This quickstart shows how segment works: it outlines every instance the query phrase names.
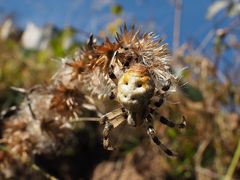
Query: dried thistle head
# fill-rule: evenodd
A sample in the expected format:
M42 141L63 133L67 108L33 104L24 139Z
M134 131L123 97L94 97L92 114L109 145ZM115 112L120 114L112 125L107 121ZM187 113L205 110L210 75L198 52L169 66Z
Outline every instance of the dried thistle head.
M70 80L74 80L78 79L79 73L80 75L83 71L84 73L85 68L85 64L83 60L78 60L76 61L66 62L66 65L70 66L72 69L72 79Z
M84 98L83 94L76 89L69 88L62 84L63 83L58 83L58 85L56 85L53 87L51 89L53 96L51 99L50 105L50 109L55 110L56 110L56 112L65 117L69 117L80 116L82 112L80 111L82 110L81 106L83 102Z
M61 151L63 147L67 144L71 144L74 140L74 132L72 131L72 127L70 123L70 118L74 117L74 113L81 110L81 99L79 95L66 88L62 86L58 86L53 90L49 87L39 86L41 87L37 87L26 95L26 98L21 105L18 112L14 115L4 120L3 125L3 130L0 145L4 145L7 146L10 152L16 154L24 162L31 161L32 157L36 154L43 154L55 151L55 153Z
M166 44L162 44L162 40L157 37L154 33L149 33L141 34L140 30L136 31L133 26L129 31L125 25L123 29L121 34L116 34L116 42L110 42L107 40L100 46L104 47L106 46L112 48L108 48L108 51L105 51L105 55L101 55L100 57L94 59L90 62L93 69L99 68L105 72L107 67L107 74L110 71L114 72L118 80L122 75L123 73L129 69L132 65L141 64L145 66L148 70L153 81L154 81L155 86L159 91L164 86L166 81L172 81L172 86L176 80L176 78L170 71L169 61L171 57L168 49ZM112 52L110 53L107 56L107 52ZM99 46L98 49L102 49Z

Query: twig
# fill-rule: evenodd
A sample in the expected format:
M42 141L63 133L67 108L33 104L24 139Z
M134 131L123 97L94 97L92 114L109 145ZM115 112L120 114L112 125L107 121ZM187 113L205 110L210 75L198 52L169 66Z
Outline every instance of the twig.
M33 170L43 173L44 176L50 180L59 180L57 178L51 175L44 171L38 166L36 164L32 164L31 167Z
M202 142L198 148L198 149L195 156L195 163L196 167L201 167L201 163L203 154L207 147L208 147L210 140L211 139L207 139L203 141Z
M224 180L231 180L233 175L238 163L240 156L240 138L238 144L238 145L235 152L230 165L224 178Z
M27 90L26 89L13 86L10 87L10 88L15 91L25 94L27 93Z
M177 50L179 46L180 34L180 30L181 18L182 4L182 0L175 0L175 11L174 24L173 45L173 52L174 58L175 60L175 55Z
M30 92L34 91L35 88L33 88L29 90L23 89L25 88L20 88L12 86L11 89L18 92L25 94L26 97L29 110L33 119L36 119L36 115L35 115L31 106L31 101L28 95Z
M201 52L208 44L214 36L215 34L215 30L210 30L207 34L203 40L200 44L196 51L197 52Z
M80 117L82 118L75 119L70 122L73 123L77 123L86 121L99 122L100 118L98 117Z

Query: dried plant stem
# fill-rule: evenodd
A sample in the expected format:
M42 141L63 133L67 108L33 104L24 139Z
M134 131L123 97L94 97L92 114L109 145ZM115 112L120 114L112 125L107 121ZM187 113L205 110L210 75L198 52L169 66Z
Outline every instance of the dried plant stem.
M237 166L240 156L240 138L238 144L238 145L234 154L233 158L229 167L225 176L224 180L228 180L232 179L232 177Z
M82 118L75 119L72 121L70 122L74 123L77 123L87 121L99 122L100 118L98 117L80 117Z
M209 43L213 38L215 34L215 31L214 30L210 30L207 34L203 40L200 44L196 51L197 53L201 53L204 49Z
M195 160L196 167L201 167L201 165L202 157L205 151L209 144L210 140L211 139L206 139L208 140L205 140L200 144L198 149L196 153Z
M175 11L174 24L173 45L173 54L175 55L177 48L178 50L179 45L180 35L181 17L182 5L182 0L175 0ZM174 55L174 59L175 57Z
M59 180L57 178L51 175L44 171L38 166L36 164L32 164L31 167L33 170L40 172L48 179L51 180Z

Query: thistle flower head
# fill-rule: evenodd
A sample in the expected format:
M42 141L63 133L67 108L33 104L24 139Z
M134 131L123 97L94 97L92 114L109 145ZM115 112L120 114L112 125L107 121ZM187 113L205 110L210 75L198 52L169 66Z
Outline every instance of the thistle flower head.
M90 62L91 66L94 69L98 68L102 69L102 71L107 73L111 69L116 74L118 79L132 66L136 64L141 64L145 66L154 82L156 90L161 90L164 85L167 81L171 81L173 85L176 79L172 73L171 75L169 63L170 57L169 52L167 48L167 44L162 44L162 40L157 37L154 33L149 33L141 34L140 30L136 31L133 26L129 31L125 25L121 34L117 34L115 42L111 42L107 39L103 44L99 46L95 45L96 54L100 52L102 53L100 56L94 59Z

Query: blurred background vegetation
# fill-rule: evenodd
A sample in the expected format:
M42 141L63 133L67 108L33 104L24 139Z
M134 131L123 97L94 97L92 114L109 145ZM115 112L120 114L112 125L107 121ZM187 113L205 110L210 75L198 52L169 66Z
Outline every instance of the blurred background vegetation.
M240 33L240 0L223 0L209 1L203 12L196 11L202 20L198 26L204 29L202 34L193 38L186 29L194 31L195 19L185 22L185 16L195 16L194 10L186 11L193 4L188 1L181 0L161 1L155 4L151 1L143 0L134 1L136 5L129 9L128 1L100 0L102 1L90 1L94 11L102 6L102 11L107 12L108 16L102 16L103 20L99 19L91 21L90 17L83 17L96 24L85 29L69 23L59 26L41 16L42 25L38 25L39 19L35 22L31 18L31 14L24 14L26 22L22 22L21 15L8 8L13 6L17 12L16 4L10 2L8 6L0 2L0 6L3 10L1 14L0 38L0 109L3 110L19 103L24 96L10 89L11 86L27 88L40 83L46 84L60 65L61 57L72 55L77 51L93 31L100 42L106 36L113 37L114 34L124 22L142 27L142 31L151 30L163 36L170 45L173 56L173 70L177 75L182 68L186 68L181 75L177 92L168 98L169 102L162 107L161 112L172 119L178 119L184 115L187 119L187 128L181 132L161 126L157 121L155 124L160 135L167 144L180 154L179 158L169 158L155 149L154 145L150 144L149 140L144 131L131 129L131 134L121 136L130 130L124 127L115 132L115 138L121 146L119 151L111 152L103 151L101 143L101 136L98 132L96 124L87 125L79 133L79 146L75 149L66 149L66 153L60 156L42 157L37 158L38 165L51 174L61 179L130 179L181 179L240 179L240 165L239 161L240 151ZM143 18L151 12L152 6L148 6L148 2L158 6L158 10L149 18ZM77 1L68 1L75 12L83 5ZM160 26L167 22L172 25L165 29ZM167 13L168 17L162 16L161 11L164 7ZM193 2L202 10L201 2ZM36 1L22 1L32 5ZM76 17L70 19L76 21L82 21ZM169 3L161 7L161 3ZM144 6L149 9L140 10ZM57 17L61 19L61 11ZM147 152L147 156L143 156L143 152Z

